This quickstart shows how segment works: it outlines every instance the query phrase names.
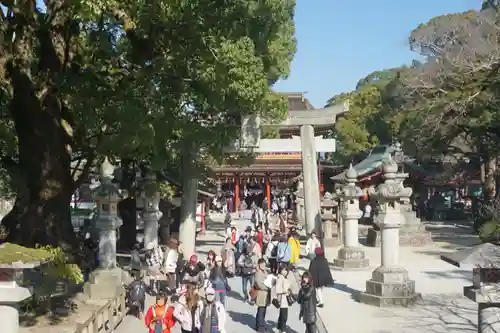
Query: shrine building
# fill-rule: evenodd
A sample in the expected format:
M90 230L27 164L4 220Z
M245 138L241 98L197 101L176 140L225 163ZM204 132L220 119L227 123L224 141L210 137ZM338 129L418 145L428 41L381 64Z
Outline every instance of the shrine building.
M211 180L217 185L219 194L232 198L234 211L239 209L241 201L245 200L248 207L253 202L260 206L266 197L269 208L274 197L283 194L292 194L295 190L295 183L302 171L301 153L296 151L288 152L264 152L260 151L250 163L241 162L233 164L211 165ZM304 117L304 112L310 112L312 118L325 112L336 113L336 106L322 109L315 109L303 93L283 93L288 99L288 118L279 124L261 124L262 138L289 139L300 136L300 125L294 125L293 118ZM324 192L324 181L329 182L330 177L341 171L342 167L335 166L330 162L325 160L323 154L317 153L318 169L320 184L320 192ZM333 128L334 119L328 124L314 124L314 136L328 136ZM339 109L338 114L344 112ZM330 148L334 150L335 146Z

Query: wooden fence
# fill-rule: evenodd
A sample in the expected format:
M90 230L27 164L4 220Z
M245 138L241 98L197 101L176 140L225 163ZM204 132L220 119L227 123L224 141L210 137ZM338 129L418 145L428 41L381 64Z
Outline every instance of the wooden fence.
M127 310L125 302L126 292L121 286L117 291L117 296L111 299L103 306L98 310L93 313L92 317L87 320L86 322L78 324L75 333L112 333L125 317Z

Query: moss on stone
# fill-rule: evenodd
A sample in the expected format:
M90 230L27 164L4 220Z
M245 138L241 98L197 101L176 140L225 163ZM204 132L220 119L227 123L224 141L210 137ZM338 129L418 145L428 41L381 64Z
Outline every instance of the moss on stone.
M12 264L16 262L21 262L25 264L40 263L46 262L47 260L51 259L52 255L50 252L44 249L37 249L24 247L16 244L9 243L5 243L0 246L0 264Z

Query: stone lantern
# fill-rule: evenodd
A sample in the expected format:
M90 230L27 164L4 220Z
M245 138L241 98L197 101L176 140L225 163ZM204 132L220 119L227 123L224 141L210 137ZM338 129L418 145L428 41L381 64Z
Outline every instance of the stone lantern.
M9 243L0 244L0 320L2 328L2 333L19 333L19 317L20 303L33 295L33 287L25 284L30 282L30 278L23 275L26 273L35 272L36 269L52 259L51 253L41 249L32 249Z
M401 226L399 232L399 244L402 246L422 246L432 244L432 237L430 232L426 231L425 225L422 224L420 218L418 218L410 202L410 197L402 197L400 203L400 207L403 218L402 217ZM400 143L396 143L394 146L394 162L398 165L398 169L403 175L404 167L405 155ZM381 232L376 228L368 230L367 243L371 246L380 246L381 240ZM374 223L378 228L377 218L375 218Z
M402 198L408 198L412 193L412 189L403 186L403 182L409 175L398 172L398 166L390 155L383 163L382 167L383 175L385 181L375 189L372 189L370 194L377 198L380 204L379 211L379 221L381 232L381 266L375 269L372 273L372 278L366 282L366 291L361 294L360 301L367 304L379 306L407 306L414 303L421 296L415 292L415 281L409 278L408 271L399 265L399 229L403 220L400 204Z
M97 216L95 222L95 226L98 231L99 237L99 250L98 254L99 268L90 274L90 284L87 284L86 291L90 298L104 299L114 297L116 292L116 287L121 285L123 274L122 270L117 267L116 254L117 230L122 225L122 221L118 214L117 206L121 197L118 187L112 183L114 167L106 157L101 166L100 175L101 184L94 190L94 197L97 204Z
M338 252L338 256L334 261L334 267L345 270L352 269L360 269L369 267L369 260L365 255L364 249L360 247L358 237L358 221L362 216L362 212L359 208L359 199L363 194L361 188L356 185L357 179L357 173L351 164L345 175L345 183L343 187L339 192L339 197L341 197L343 202L343 208L341 212L343 224L343 240L344 246Z
M341 230L340 226L338 226L338 221L336 221L336 215L333 210L337 208L338 204L335 199L334 195L328 192L326 192L323 197L321 202L321 206L322 214L321 213L323 235L322 236L323 246L329 246L341 244L342 241ZM333 236L334 232L336 235L335 239Z
M151 171L146 174L143 193L141 197L143 201L142 219L144 223L144 247L147 249L151 249L158 245L158 222L162 215L159 209L160 197L157 187L156 175Z
M472 269L472 286L464 286L463 291L464 296L478 304L478 333L494 333L500 331L500 322L498 319L500 315L500 246L489 243L484 243L471 248L466 248L453 253L448 253L441 255L441 259L457 267L464 269Z

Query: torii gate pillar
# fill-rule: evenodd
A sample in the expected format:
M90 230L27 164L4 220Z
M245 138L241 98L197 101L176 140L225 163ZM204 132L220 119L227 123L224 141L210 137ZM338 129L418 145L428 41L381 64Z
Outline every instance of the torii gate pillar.
M349 102L347 101L335 105L321 109L307 110L289 110L287 119L280 123L268 123L262 124L259 115L256 115L242 118L242 132L241 139L232 146L226 148L226 152L254 152L252 153L271 151L297 151L298 140L294 139L260 139L260 126L280 128L300 128L300 149L302 156L303 181L305 214L305 223L307 233L316 232L318 236L322 239L322 226L319 183L317 168L317 157L316 155L318 151L324 152L335 151L335 139L328 139L316 138L314 132L314 126L326 126L335 124L336 116L349 111Z
M303 181L303 188L305 212L305 221L306 231L309 235L314 230L321 239L322 231L321 208L320 201L319 182L317 168L317 156L315 142L314 129L312 125L301 125L300 130L302 157Z

